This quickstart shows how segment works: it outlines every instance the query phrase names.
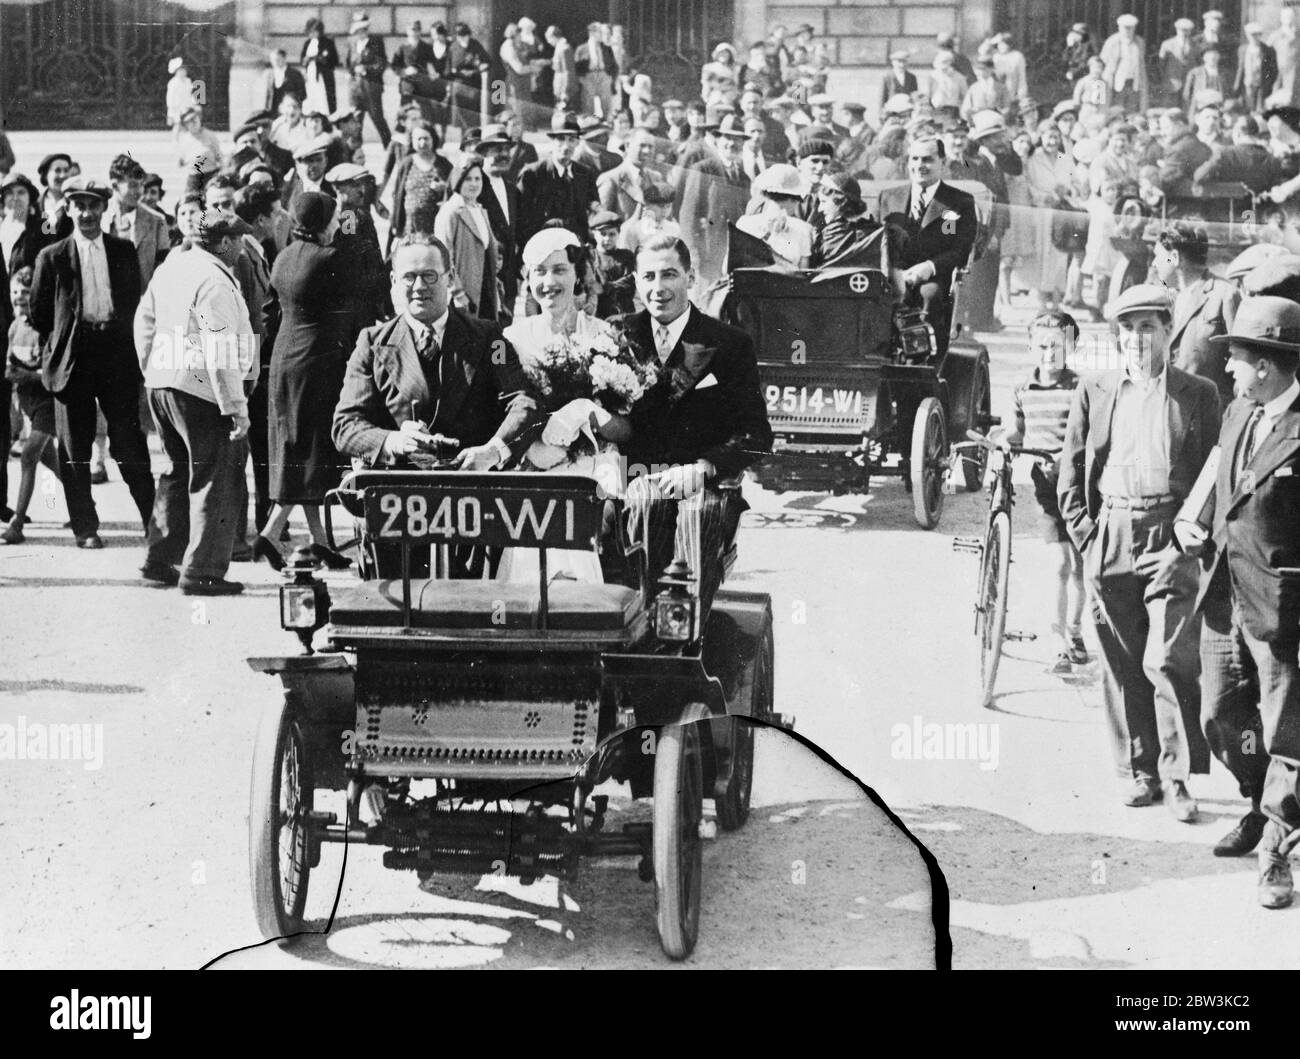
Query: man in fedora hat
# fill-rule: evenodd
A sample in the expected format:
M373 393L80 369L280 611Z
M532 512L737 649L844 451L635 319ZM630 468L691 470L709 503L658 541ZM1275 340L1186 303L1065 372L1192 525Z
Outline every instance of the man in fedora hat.
M606 146L612 127L596 115L583 114L577 118L580 132L578 145L573 158L594 170L598 178L623 164L624 157Z
M1186 786L1190 774L1207 772L1209 755L1199 725L1200 694L1193 614L1197 576L1196 562L1176 549L1172 535L1174 518L1210 453L1221 422L1216 386L1168 364L1174 304L1168 289L1161 284L1138 284L1111 301L1107 315L1117 328L1117 348L1125 369L1086 376L1074 392L1062 455L1058 494L1061 514L1083 559L1084 575L1090 581L1093 623L1101 649L1104 697L1115 764L1124 782L1123 804L1137 808L1164 799L1176 820L1191 823L1198 809Z
M714 135L716 154L703 159L687 171L682 186L680 211L678 217L684 239L694 258L697 276L705 287L722 275L728 241L727 226L745 214L750 195L750 182L741 162L745 137L742 118L733 113L727 113L722 118Z
M31 299L31 324L41 336L43 349L42 382L56 398L56 430L66 457L61 472L72 528L78 548L101 549L98 514L91 492L91 456L96 430L96 408L104 413L113 454L146 528L156 494L147 445L140 421L139 391L142 379L132 340L132 322L141 294L139 261L133 243L102 231L102 217L111 193L107 186L78 176L65 181L62 189L74 233L42 249L36 260Z
M588 215L598 200L595 171L574 159L580 133L578 119L570 113L556 113L548 135L552 148L548 158L526 166L519 176L520 212L517 245L521 247L550 220L558 219L585 244L589 237Z
M382 39L370 36L370 21L366 12L359 12L353 16L349 30L350 39L345 54L344 64L351 77L351 96L353 105L370 117L384 147L388 147L391 135L383 114L382 100L383 92L383 75L388 63Z
M1300 306L1286 298L1262 296L1245 299L1229 333L1214 340L1227 348L1238 397L1228 409L1218 439L1218 459L1208 462L1193 496L1179 516L1176 531L1184 553L1204 556L1198 606L1203 616L1200 644L1204 727L1213 752L1234 776L1252 808L1213 850L1217 856L1246 855L1263 839L1259 855L1258 901L1266 909L1290 905L1294 887L1288 854L1300 839L1300 547L1300 387L1296 377L1300 351Z
M1128 112L1147 109L1149 93L1146 63L1146 47L1144 39L1137 35L1138 20L1134 15L1125 13L1116 18L1117 31L1104 42L1100 53L1104 66L1104 78L1112 89L1114 102Z
M481 137L476 149L484 158L484 187L479 197L480 204L484 207L490 227L500 246L499 276L503 286L503 309L506 315L512 314L518 289L519 271L518 253L519 249L515 234L520 214L519 190L510 175L513 142L504 123L494 123L483 127Z

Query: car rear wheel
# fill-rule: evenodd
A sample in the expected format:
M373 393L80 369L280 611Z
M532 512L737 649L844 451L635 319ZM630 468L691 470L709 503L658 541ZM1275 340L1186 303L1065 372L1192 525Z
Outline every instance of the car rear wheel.
M703 816L703 768L699 724L689 723L663 727L656 742L653 794L652 848L657 907L657 926L662 948L673 959L683 959L693 951L698 936L702 866L702 841L699 827Z
M253 759L250 795L250 868L255 918L264 938L281 938L301 932L310 872L308 817L312 808L313 790L303 730L288 695L280 707L264 715L258 732Z
M937 398L927 397L919 403L913 425L909 469L915 521L924 529L934 529L938 524L943 506L943 478L948 451L946 424L942 405Z

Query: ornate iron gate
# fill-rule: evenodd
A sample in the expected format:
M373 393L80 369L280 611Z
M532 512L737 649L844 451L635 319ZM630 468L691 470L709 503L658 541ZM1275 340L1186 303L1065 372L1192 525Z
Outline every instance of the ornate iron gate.
M612 5L611 20L625 25L627 50L634 57L637 70L649 74L654 80L656 98L675 96L688 100L699 96L700 67L709 60L710 49L719 41L731 41L733 37L733 0L616 0Z
M1174 20L1183 17L1192 18L1199 30L1201 13L1214 8L1225 13L1225 29L1239 36L1243 20L1243 0L1071 0L996 0L994 29L1011 31L1017 46L1024 52L1035 99L1055 99L1064 94L1064 81L1060 74L1060 59L1069 27L1078 21L1088 25L1097 47L1116 30L1115 18L1128 12L1139 18L1138 33L1146 42L1148 55L1153 61L1161 41L1174 36Z
M234 34L234 2L224 2L203 12L160 0L53 0L31 3L0 3L0 96L6 126L11 129L54 128L164 128L168 60L176 54L184 57L192 80L201 81L206 125L220 128L228 122L229 54L227 39Z

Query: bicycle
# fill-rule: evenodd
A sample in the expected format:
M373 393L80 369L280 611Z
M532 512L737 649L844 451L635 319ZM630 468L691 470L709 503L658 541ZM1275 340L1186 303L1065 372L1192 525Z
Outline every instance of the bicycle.
M982 706L990 709L1004 641L1033 642L1037 634L1006 630L1011 558L1011 515L1015 497L1012 479L1013 457L1020 455L1029 455L1044 461L1054 461L1057 455L1049 451L996 442L974 431L967 431L968 441L953 446L955 459L974 460L961 451L979 448L988 451L992 478L989 485L988 517L983 538L954 538L953 549L979 555L981 560L975 605L975 633L979 640Z

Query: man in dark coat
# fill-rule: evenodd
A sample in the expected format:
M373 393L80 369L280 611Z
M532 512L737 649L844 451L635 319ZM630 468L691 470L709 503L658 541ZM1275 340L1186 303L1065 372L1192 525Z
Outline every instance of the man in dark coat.
M56 399L56 430L63 449L62 481L77 547L96 549L103 546L98 534L99 520L92 494L90 461L96 430L96 407L103 413L113 454L146 528L156 495L148 449L140 421L139 394L142 378L133 343L132 324L141 294L139 264L135 248L130 242L101 232L102 215L110 195L109 188L79 176L65 181L63 191L75 232L42 250L37 258L31 300L31 322L43 340L43 383Z
M1194 823L1199 811L1186 786L1189 774L1208 772L1209 752L1200 730L1200 694L1193 614L1197 579L1196 561L1179 554L1173 544L1173 521L1214 445L1220 426L1220 401L1213 383L1167 365L1173 306L1168 289L1159 284L1135 284L1109 303L1107 316L1118 326L1117 347L1125 362L1124 372L1099 372L1083 380L1074 392L1062 455L1058 494L1061 515L1083 559L1102 659L1104 699L1117 771L1124 782L1123 803L1134 808L1162 800L1180 822Z
M417 234L399 239L391 257L393 300L399 315L363 331L349 360L342 391L333 419L333 440L339 451L373 466L403 465L432 446L432 434L460 441L459 467L468 470L487 470L507 463L542 417L514 350L496 324L470 316L449 305L449 252L436 238ZM419 422L421 431L401 430L405 421Z
M388 147L391 134L383 113L383 74L388 65L385 49L381 38L370 36L368 16L363 12L353 16L350 28L350 38L343 63L351 76L352 105L370 117L384 147Z
M901 50L889 54L890 70L883 78L879 94L879 104L882 109L884 104L896 95L905 95L910 97L920 89L916 75L906 68L911 53ZM820 120L814 116L814 121Z
M724 269L728 240L728 226L745 214L750 197L750 181L741 164L742 145L745 137L742 120L736 114L727 114L723 118L715 135L716 155L706 156L692 168L686 170L678 219L684 240L691 250L700 280L706 285L720 278Z
M446 58L452 90L452 101L456 123L464 130L478 123L479 99L481 88L481 75L490 68L490 59L482 44L473 37L469 26L462 22L454 26L454 38L449 46Z
M301 103L306 97L306 84L302 72L288 64L286 52L281 47L273 50L269 53L270 65L264 75L264 109L273 113L278 113L280 104L286 95L293 94Z
M1263 28L1259 22L1248 22L1244 28L1247 40L1238 49L1236 75L1233 86L1233 94L1239 97L1250 112L1258 113L1263 111L1266 99L1272 92L1279 73L1277 55L1274 48L1262 41Z
M518 189L520 194L521 210L517 244L521 247L550 220L559 219L585 243L589 239L588 214L598 200L595 174L590 168L573 160L579 137L579 124L572 114L556 115L549 133L552 149L549 159L526 166L520 175Z
M1300 622L1300 536L1300 385L1295 377L1300 353L1300 306L1286 299L1261 296L1245 300L1228 335L1216 340L1227 348L1239 398L1228 408L1218 440L1219 459L1209 461L1174 529L1185 554L1205 554L1198 603L1204 617L1200 641L1204 725L1210 746L1253 804L1250 812L1214 847L1216 856L1248 854L1263 837L1259 858L1258 901L1268 909L1290 905L1294 886L1288 854L1300 839Z
M944 182L944 148L941 139L919 139L909 147L908 158L910 184L887 188L881 193L879 207L883 221L902 233L901 243L890 262L897 274L894 278L905 292L905 298L925 307L941 352L946 350L952 315L951 287L954 269L966 266L974 246L978 223L973 196Z
M1193 173L1193 182L1198 185L1213 182L1241 183L1257 194L1282 182L1282 167L1267 146L1268 132L1260 118L1254 115L1242 115L1236 119L1232 132L1232 144L1225 146L1214 144L1211 148L1212 156Z
M484 176L485 185L478 200L484 208L491 228L500 248L499 276L503 287L503 314L506 319L512 315L519 285L519 254L521 246L516 237L520 214L519 190L508 174L514 143L503 124L490 124L484 128L476 150L485 157Z
M657 579L673 558L686 561L699 586L701 629L722 576L722 559L746 506L737 487L741 472L771 451L773 442L752 341L744 332L713 319L691 305L688 295L695 282L688 248L675 236L657 236L640 245L636 259L637 291L647 309L626 319L625 334L642 357L660 364L660 380L632 412L633 440L627 444L629 506L633 536L646 542L650 576Z

